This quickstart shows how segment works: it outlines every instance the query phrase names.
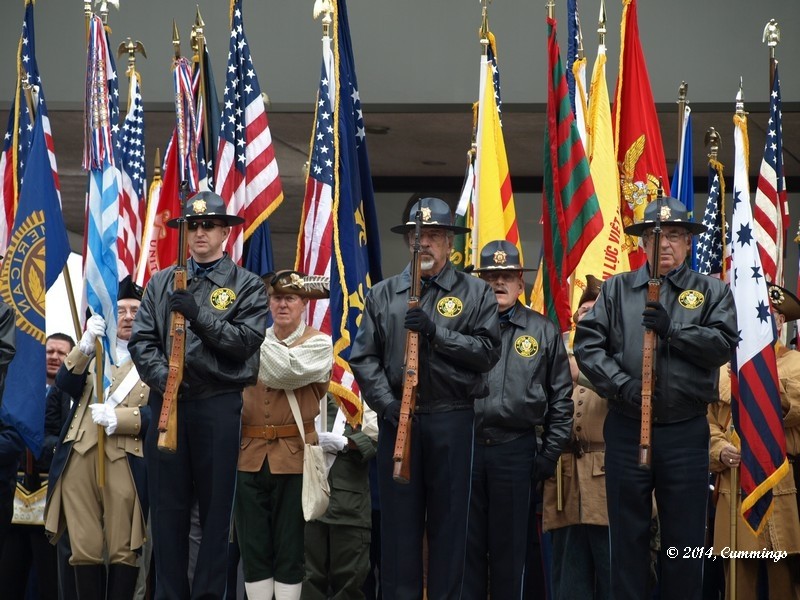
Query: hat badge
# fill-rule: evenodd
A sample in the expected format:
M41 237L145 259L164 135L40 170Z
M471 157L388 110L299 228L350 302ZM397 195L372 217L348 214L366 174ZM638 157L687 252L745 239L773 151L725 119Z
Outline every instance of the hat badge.
M195 214L203 214L207 211L207 206L205 200L201 199L196 199L192 204L192 209Z
M770 286L769 293L772 304L776 306L780 306L785 300L785 296L780 288L776 286Z
M498 265L502 265L506 264L507 258L507 253L502 250L498 250L494 252L493 259L494 263Z
M420 209L422 214L422 219L423 221L427 222L431 221L432 211L430 207L423 207Z
M660 219L663 220L669 220L671 216L671 211L670 207L666 205L662 205L660 211Z
M303 289L305 283L303 278L296 273L292 273L290 276L290 280L287 284L287 286L292 287L299 289Z

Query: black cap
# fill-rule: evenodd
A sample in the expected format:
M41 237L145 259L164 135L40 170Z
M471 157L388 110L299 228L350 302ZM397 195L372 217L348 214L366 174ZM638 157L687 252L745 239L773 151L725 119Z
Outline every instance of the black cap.
M238 225L244 223L244 219L238 216L227 214L225 205L223 199L218 194L208 191L203 191L196 194L187 201L183 214L183 218L187 220L216 219L225 222L226 226ZM172 228L178 228L179 224L179 219L175 218L168 221L167 225Z
M661 226L678 226L683 227L693 234L699 234L706 233L707 227L701 223L692 222L688 217L688 212L685 205L677 199L672 197L663 197L661 200ZM655 226L658 201L654 200L647 204L644 211L643 220L628 226L624 229L625 233L630 235L641 236L644 231Z
M470 228L453 225L453 220L452 213L448 204L441 198L427 197L421 199L414 204L409 211L407 223L390 228L392 232L397 233L404 234L409 231L413 231L415 227L415 217L418 210L422 213L421 227L436 228L452 231L455 233L467 233L471 231Z
M530 271L535 270L523 268L520 258L519 252L516 246L507 240L496 240L487 243L482 249L479 258L479 266L472 271L478 273L490 271Z

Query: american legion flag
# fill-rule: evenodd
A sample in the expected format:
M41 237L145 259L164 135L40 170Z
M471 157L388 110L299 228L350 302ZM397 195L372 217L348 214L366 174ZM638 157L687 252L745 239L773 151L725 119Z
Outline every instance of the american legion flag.
M742 493L741 512L746 523L757 535L766 524L772 505L772 488L790 470L786 459L785 442L775 353L776 329L770 307L766 280L756 245L747 171L748 158L747 119L743 114L734 116L735 161L733 195L734 206L731 226L732 240L731 244L732 264L731 286L736 306L739 338L732 366L732 400L733 426L741 442L740 482Z
M26 0L24 17L17 58L17 83L9 114L9 119L0 156L0 224L0 254L3 254L8 244L14 222L23 175L31 146L35 118L41 118L50 163L57 197L60 203L60 185L58 176L54 146L41 78L39 74L35 53L34 0ZM23 81L26 77L30 89L33 106L28 107ZM35 113L31 115L31 107Z
M310 275L330 275L330 301L310 302L307 318L311 325L333 336L334 364L330 385L348 421L354 425L360 421L363 410L357 386L348 363L351 343L355 336L368 289L382 278L377 222L361 105L356 76L345 2L337 0L334 4L333 37L323 36L323 56L308 174L299 236L297 268Z
M24 175L12 237L5 254L0 275L0 292L4 302L13 308L16 314L16 356L9 366L0 417L2 421L14 427L37 458L44 440L45 394L45 293L55 282L66 263L70 250L54 177L52 172L43 119L37 117L32 132L32 142Z
M234 261L241 265L244 243L283 201L283 192L264 103L244 30L241 0L234 0L232 4L230 40L215 180L215 190L225 201L228 213L237 215L245 219L243 227L233 228L226 249Z

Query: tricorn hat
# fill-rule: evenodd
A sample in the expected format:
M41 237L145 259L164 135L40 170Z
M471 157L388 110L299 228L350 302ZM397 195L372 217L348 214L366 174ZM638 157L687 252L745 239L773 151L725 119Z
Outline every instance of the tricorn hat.
M677 199L672 197L664 197L660 199L661 207L661 226L667 225L683 227L693 234L701 234L707 232L707 227L701 223L692 222L688 217L688 212L685 205ZM654 199L646 206L644 211L643 220L628 226L624 228L625 233L630 235L641 236L644 231L655 226L659 201Z
M119 282L118 293L118 300L129 299L142 300L143 288L135 283L129 274Z
M437 228L452 231L457 234L470 232L470 228L454 225L453 222L452 212L448 204L443 199L432 197L426 197L419 200L410 208L407 221L406 223L391 228L391 232L403 234L409 231L413 231L415 227L415 218L417 211L421 211L421 226L428 228Z
M771 304L774 310L782 314L787 322L800 318L800 300L791 292L787 289L775 284L770 284L768 290Z
M330 279L325 276L308 275L292 270L284 270L261 277L267 285L268 295L295 295L303 298L314 299L321 299L330 297Z
M496 240L486 243L480 252L479 261L479 266L472 271L478 273L492 271L532 271L533 269L522 268L519 251L514 244L506 240Z
M208 191L203 191L196 194L186 202L182 217L187 220L216 219L225 222L226 226L232 226L244 223L244 219L238 216L227 214L225 205L223 199L218 194ZM172 228L179 228L179 218L175 218L168 221L167 225Z

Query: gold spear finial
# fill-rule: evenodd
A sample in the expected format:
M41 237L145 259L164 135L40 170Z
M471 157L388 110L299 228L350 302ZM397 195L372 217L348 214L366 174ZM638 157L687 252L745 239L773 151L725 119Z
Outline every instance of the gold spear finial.
M160 147L156 147L155 151L154 166L154 178L161 178L161 158Z
M181 59L180 39L180 35L176 22L173 18L173 28L172 41L174 52L175 59Z
M682 147L682 141L684 130L684 120L686 111L686 107L689 103L687 99L688 85L684 80L679 86L677 103L678 105L678 151L680 154Z
M479 32L480 39L482 44L488 43L489 26L488 25L488 4L490 4L491 0L480 0L481 7L481 24Z
M195 56L195 61L198 61L199 54L202 50L204 43L204 27L205 25L200 12L198 4L196 12L196 17L195 22L192 27L190 38L191 42L191 47Z
M721 137L718 131L712 126L707 129L704 138L704 145L709 148L708 158L716 161L718 156L719 146L721 142Z
M678 94L678 103L689 103L686 99L688 90L688 84L683 80L679 87Z
M605 45L605 38L607 31L606 24L607 20L606 17L605 0L601 0L600 4L600 8L598 22L598 26L597 30L599 38L599 42L601 45Z
M743 90L743 79L740 75L740 82L738 91L736 96L736 100L735 111L737 116L743 116L747 114L744 109Z
M315 0L313 11L313 17L315 20L322 16L323 32L323 37L330 37L330 27L332 23L332 16L334 9L333 4L331 0Z
M582 31L579 15L576 8L575 18L576 22L578 42L577 54L578 60L583 60L585 57L583 42Z

